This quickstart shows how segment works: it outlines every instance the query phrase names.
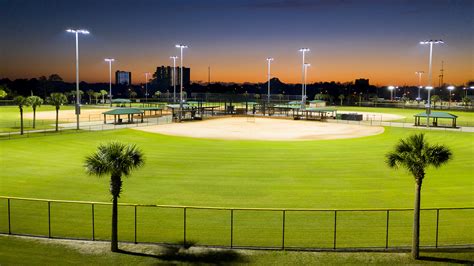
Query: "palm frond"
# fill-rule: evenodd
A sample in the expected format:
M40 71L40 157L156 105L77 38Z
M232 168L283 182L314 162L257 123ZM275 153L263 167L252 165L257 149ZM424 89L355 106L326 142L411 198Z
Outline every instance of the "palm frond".
M436 145L432 146L428 144L423 133L412 135L405 139L401 139L396 145L393 151L386 154L386 162L389 167L394 168L401 166L405 168L417 179L422 179L425 174L425 168L431 165L438 167L450 160L453 157L451 152L446 146Z
M430 165L432 165L437 168L446 163L451 159L452 159L452 153L448 147L440 145L434 145L427 148L425 153L427 157L427 160Z

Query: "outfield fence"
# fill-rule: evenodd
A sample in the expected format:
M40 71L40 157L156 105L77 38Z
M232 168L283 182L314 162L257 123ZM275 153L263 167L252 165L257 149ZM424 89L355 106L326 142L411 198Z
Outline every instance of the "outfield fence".
M268 249L323 250L352 249L394 249L410 247L411 241L413 210L408 208L390 209L284 209L262 208L232 208L130 204L119 204L119 240L123 242L143 243L190 244L201 246ZM64 201L9 197L0 197L0 234L25 235L41 237L92 240L110 240L111 204L102 202ZM449 247L474 245L474 207L462 208L425 208L421 210L421 223L420 242L422 247Z
M172 119L170 115L163 115L163 116L151 118L145 118L142 123L139 119L135 119L133 123L114 124L109 119L107 124L103 124L103 120L90 121L93 123L81 122L80 130L76 130L76 124L74 123L66 128L62 123L57 132L54 128L51 129L25 130L23 135L20 135L18 131L14 132L4 132L0 133L0 140L8 140L12 139L25 138L45 136L49 136L57 134L61 134L82 133L94 131L101 131L118 129L129 128L143 127L155 125L169 124L172 123Z

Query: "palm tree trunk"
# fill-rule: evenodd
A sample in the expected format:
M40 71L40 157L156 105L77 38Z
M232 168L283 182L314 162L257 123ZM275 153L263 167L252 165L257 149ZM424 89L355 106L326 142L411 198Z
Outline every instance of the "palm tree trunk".
M118 204L118 198L117 196L113 196L113 200L112 219L112 226L111 245L111 251L113 252L117 252L118 250Z
M33 128L35 128L35 124L36 112L36 107L34 107L33 110Z
M113 174L112 174L110 182L110 191L113 197L112 221L112 225L111 246L111 251L113 252L117 252L118 250L118 198L120 194L122 184L121 175Z
M24 133L23 120L23 110L20 106L20 123L21 123L20 127L21 135L25 134Z
M59 109L60 108L56 107L56 131L58 131L58 113Z
M420 211L421 195L422 179L417 179L416 181L415 196L414 217L413 228L412 249L411 254L413 259L418 259L419 257L419 235L420 229L419 231L420 225Z

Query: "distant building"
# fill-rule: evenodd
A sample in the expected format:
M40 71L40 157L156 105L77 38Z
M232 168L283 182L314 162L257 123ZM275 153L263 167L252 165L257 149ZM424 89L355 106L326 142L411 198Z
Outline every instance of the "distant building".
M173 67L169 66L160 66L162 67L157 67L157 69L154 75L154 76L159 87L166 88L173 86L173 81L172 83L173 75ZM183 67L183 87L187 88L190 84L190 68ZM175 72L176 76L175 77L175 83L177 87L179 87L181 78L180 77L180 68L176 66Z
M361 88L365 88L370 86L369 81L369 79L359 78L361 79L356 79L355 82L355 86Z
M130 85L132 82L131 72L117 70L115 73L116 86L117 85Z

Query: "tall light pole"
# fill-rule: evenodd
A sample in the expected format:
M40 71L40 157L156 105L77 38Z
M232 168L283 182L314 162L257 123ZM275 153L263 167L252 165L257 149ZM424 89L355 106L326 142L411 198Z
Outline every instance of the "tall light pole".
M148 75L152 74L148 72L143 73L145 74L145 102L147 102L148 91L147 87L148 81Z
M421 82L421 78L424 73L424 71L418 71L414 73L418 76L418 95L416 99L416 100L420 101L418 100L421 100L420 91L422 87Z
M421 41L420 44L425 45L429 44L430 49L429 56L429 65L428 82L428 86L432 86L432 60L433 48L433 44L441 44L445 43L441 40L427 40L425 41Z
M175 47L179 49L180 49L180 112L179 117L181 122L181 118L183 106L183 49L188 48L188 46L186 45L176 44Z
M451 97L452 91L456 88L453 86L449 86L447 87L449 94L449 102L448 109L450 109L451 105Z
M78 38L78 34L82 34L86 35L89 34L89 31L84 29L67 29L66 32L75 34L76 54L76 105L75 112L77 120L77 130L81 129L80 128L79 122L80 110L80 103L79 82L79 55Z
M270 103L270 91L271 91L270 87L271 71L271 63L274 59L270 57L268 58L266 58L268 66L268 72L267 76L268 84L267 83L268 91L267 102Z
M427 118L427 125L425 126L429 127L429 116L431 112L430 106L431 98L430 100L431 96L430 93L433 88L432 86L428 86L424 87L428 90L428 96L427 111L426 110Z
M170 59L173 59L173 68L172 77L173 93L173 101L175 104L176 100L176 59L178 59L178 57L176 56L171 56Z
M309 66L310 68L311 64L307 63L305 63L304 66L304 98L306 102L307 94L307 85L306 87L307 79L307 70Z
M390 92L390 100L393 101L393 90L396 88L393 86L388 86L388 88Z
M304 85L305 79L305 53L310 51L310 49L308 48L300 48L299 51L300 52L302 53L302 95L301 104L303 108L305 105L305 97L304 99L305 93L305 83Z
M107 58L103 60L109 63L109 95L110 107L112 107L112 73L112 62L113 62L116 60L112 58Z
M426 106L427 110L426 112L427 116L427 127L429 127L429 117L431 110L430 111L431 106L430 91L433 89L432 84L432 60L433 48L433 44L441 44L445 43L441 40L428 40L424 41L421 41L420 44L425 45L429 44L430 48L429 57L429 66L428 81L428 85L426 88L428 91L428 97Z

